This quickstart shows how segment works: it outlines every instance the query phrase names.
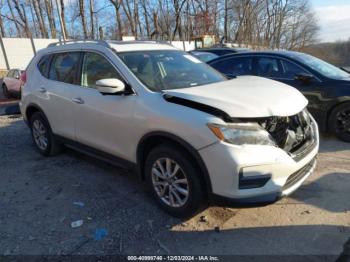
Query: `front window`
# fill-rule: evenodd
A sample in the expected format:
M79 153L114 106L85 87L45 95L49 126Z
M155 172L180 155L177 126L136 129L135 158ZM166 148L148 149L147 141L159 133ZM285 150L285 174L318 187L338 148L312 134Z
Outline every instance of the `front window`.
M308 74L308 72L307 72L301 68L297 65L288 61L284 60L280 60L282 64L284 71L284 77L288 79L295 79L296 76L302 74Z
M196 58L183 52L179 51L161 50L163 51L147 51L118 53L118 55L139 80L148 87L151 91L158 91L172 89L184 88L209 84L226 80L224 76Z
M239 76L244 75L252 75L253 61L254 60L250 57L238 57L234 58L228 58L223 60L219 60L219 61L212 64L210 65L212 66L220 72L224 74L229 77Z
M89 53L85 53L83 62L81 80L81 85L87 87L96 88L96 81L103 79L114 78L121 80L120 76L116 70L108 60L102 56L96 53L92 53L88 52Z
M297 54L295 58L326 77L337 80L348 79L350 75L344 71L324 61L313 56L299 53L300 54Z

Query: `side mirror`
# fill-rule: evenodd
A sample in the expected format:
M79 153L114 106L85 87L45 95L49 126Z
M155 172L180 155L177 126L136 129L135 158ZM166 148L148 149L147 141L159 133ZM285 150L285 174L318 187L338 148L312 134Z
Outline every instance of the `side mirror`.
M228 78L230 80L236 78L237 76L231 73L227 73L225 74L226 78Z
M314 78L314 76L310 74L302 73L295 75L295 80L297 80L304 83L310 83Z
M103 79L96 81L96 86L98 91L103 94L105 95L112 94L121 93L125 91L125 85L121 80L114 78L110 78L108 79Z

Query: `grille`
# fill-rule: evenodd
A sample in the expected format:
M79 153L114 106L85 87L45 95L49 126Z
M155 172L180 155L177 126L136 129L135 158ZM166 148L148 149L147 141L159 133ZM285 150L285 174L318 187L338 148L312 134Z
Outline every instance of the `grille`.
M308 112L305 110L294 116L284 117L271 117L258 123L267 130L274 140L277 145L281 148L287 152L294 158L298 161L304 157L308 153L313 149L316 144L315 141L315 129L311 120Z
M284 186L283 185L283 190L285 190L293 186L294 185L308 174L312 169L316 162L316 159L314 159L302 168L296 172L289 176Z

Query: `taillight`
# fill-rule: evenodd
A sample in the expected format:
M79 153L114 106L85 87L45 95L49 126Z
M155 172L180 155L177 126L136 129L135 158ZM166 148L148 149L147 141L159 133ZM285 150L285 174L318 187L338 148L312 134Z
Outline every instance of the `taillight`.
M21 74L20 78L21 82L22 87L26 82L27 80L26 71L22 71Z

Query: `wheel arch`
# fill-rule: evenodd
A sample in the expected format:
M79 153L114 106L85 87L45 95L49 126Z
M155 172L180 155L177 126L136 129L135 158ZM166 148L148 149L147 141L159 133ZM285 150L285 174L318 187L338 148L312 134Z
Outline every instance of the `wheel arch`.
M325 127L326 125L326 131L329 132L330 130L330 125L329 127L330 119L330 118L335 109L340 106L344 104L350 103L350 96L346 96L348 97L342 97L336 100L338 101L332 105L327 112Z
M43 114L47 121L48 121L48 120L45 114L41 108L36 104L33 103L29 104L26 108L25 113L26 119L28 123L29 126L30 124L30 119L33 114L37 112L39 112Z
M137 162L137 170L139 175L142 180L145 180L145 175L143 171L144 169L145 161L149 152L154 148L159 145L164 144L171 144L175 146L179 147L187 152L191 157L194 161L196 166L200 170L201 176L200 178L206 191L208 194L212 193L212 189L211 182L208 171L205 164L197 150L191 145L187 142L181 138L173 134L161 131L156 131L147 134L143 136L138 144L137 149L137 156L136 154Z

